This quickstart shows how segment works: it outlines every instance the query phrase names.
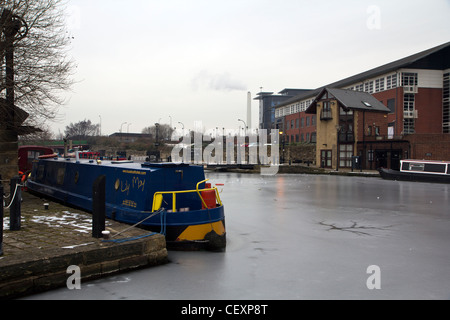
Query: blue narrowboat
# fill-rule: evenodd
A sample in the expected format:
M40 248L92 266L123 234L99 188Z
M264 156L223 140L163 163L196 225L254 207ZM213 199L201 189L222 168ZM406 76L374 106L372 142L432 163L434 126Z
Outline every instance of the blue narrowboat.
M220 251L225 249L226 238L224 208L217 189L206 182L203 166L186 164L164 163L135 163L131 161L107 161L72 158L44 157L34 162L31 174L27 182L28 191L55 199L67 205L76 207L91 212L93 207L93 183L102 174L106 177L105 197L106 216L111 219L128 224L140 223L140 227L165 234L168 248L185 249L203 248Z

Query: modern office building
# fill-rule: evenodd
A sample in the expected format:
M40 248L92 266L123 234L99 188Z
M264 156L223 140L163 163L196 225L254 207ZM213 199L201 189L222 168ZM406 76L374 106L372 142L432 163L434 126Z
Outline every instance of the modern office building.
M396 168L400 159L410 157L441 160L450 160L448 152L450 140L450 104L449 100L450 84L450 42L436 47L316 89L303 92L276 105L275 110L275 120L272 126L283 130L285 142L317 142L317 153L321 150L320 142L322 139L319 127L324 120L316 112L318 108L308 109L312 103L317 104L317 97L325 88L367 93L380 102L389 110L381 119L385 123L381 127L386 126L387 131L377 131L376 127L366 119L360 140L355 142L352 154L361 156L364 168L375 168L381 166ZM348 161L344 161L342 168L350 166ZM341 163L333 161L338 168ZM362 126L361 122L352 124ZM317 166L323 162L318 160Z
M259 101L259 129L268 129L277 128L274 126L275 120L275 108L283 102L296 96L303 93L309 92L312 90L304 89L284 89L277 94L279 95L274 95L273 92L262 92L258 93L256 98L253 99Z

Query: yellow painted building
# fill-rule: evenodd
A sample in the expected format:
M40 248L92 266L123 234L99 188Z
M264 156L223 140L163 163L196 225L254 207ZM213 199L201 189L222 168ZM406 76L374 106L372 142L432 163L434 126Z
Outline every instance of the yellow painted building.
M306 111L306 113L316 114L317 122L316 126L317 138L316 162L320 167L329 168L336 170L340 168L348 168L352 167L352 157L357 155L358 146L358 141L361 141L364 134L365 120L370 118L375 114L377 118L383 118L383 115L388 113L389 109L371 95L367 93L358 91L328 88L324 88L312 103Z

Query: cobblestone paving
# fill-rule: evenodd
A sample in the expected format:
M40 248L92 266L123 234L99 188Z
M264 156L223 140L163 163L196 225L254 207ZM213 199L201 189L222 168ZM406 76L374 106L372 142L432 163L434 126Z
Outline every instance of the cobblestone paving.
M92 237L92 215L81 210L66 207L61 204L37 197L26 192L22 192L21 231L9 231L9 210L5 208L3 225L4 229L3 244L3 250L4 254L0 259L0 265L3 259L7 260L12 257L18 258L22 255L38 255L48 250L63 249L69 250L81 246L97 246L107 245L107 243L102 243L102 239L96 239ZM130 227L129 225L123 224L110 220L106 220L106 229L113 235ZM122 238L142 235L149 232L138 228L132 228L118 236ZM48 203L48 210L43 206Z

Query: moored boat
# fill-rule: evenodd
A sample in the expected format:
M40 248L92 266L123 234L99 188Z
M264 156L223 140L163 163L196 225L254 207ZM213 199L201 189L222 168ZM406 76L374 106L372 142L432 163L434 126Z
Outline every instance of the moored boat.
M423 182L450 183L450 162L448 161L415 160L401 160L400 171L396 170L381 168L379 170L380 174L383 179L408 181Z
M203 167L186 164L164 163L134 163L130 161L105 161L54 157L56 158L43 158L34 162L32 171L27 183L28 190L78 208L91 212L93 207L93 184L98 177L104 175L106 179L105 196L106 217L125 223L136 224L146 229L166 234L167 248L224 250L226 243L224 207L216 187L212 187L206 182Z

